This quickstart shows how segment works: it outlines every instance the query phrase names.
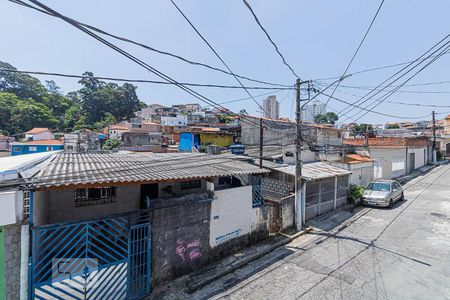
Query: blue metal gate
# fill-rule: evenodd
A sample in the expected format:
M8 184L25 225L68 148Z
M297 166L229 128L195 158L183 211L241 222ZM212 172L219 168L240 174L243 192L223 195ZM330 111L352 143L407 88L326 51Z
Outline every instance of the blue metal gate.
M36 227L33 231L33 243L31 277L32 283L32 289L30 296L36 299L132 299L150 293L151 231L149 213L147 211L138 213L89 221L51 225Z

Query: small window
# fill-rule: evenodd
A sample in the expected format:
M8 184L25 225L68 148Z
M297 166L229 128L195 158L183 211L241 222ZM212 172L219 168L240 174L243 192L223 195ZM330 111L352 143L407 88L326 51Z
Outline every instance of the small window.
M46 148L48 152L49 151L53 151L53 147L50 146Z
M13 152L21 152L21 148L19 147L14 147L13 150Z
M37 147L35 146L29 146L29 151L32 152L36 152L37 151Z
M75 207L89 206L98 205L116 202L116 187L99 187L97 188L77 189L75 192Z
M194 189L200 188L201 186L201 182L200 180L197 180L193 181L181 182L181 190Z

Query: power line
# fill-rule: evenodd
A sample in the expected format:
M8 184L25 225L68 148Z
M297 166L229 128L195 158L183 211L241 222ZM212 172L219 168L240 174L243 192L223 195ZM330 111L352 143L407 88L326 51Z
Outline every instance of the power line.
M412 61L408 61L400 63L388 65L366 69L359 71L351 73L349 74L352 75L356 75L368 72L391 68L395 67L409 64L416 61L417 60L410 60ZM337 79L340 77L338 76L334 76L336 77L320 78L314 80L330 80ZM446 51L443 55L448 54L450 53L450 51ZM423 58L422 61L424 60Z
M129 53L97 35L88 29L80 25L76 22L69 18L59 13L45 5L36 0L29 0L35 4L68 23L80 30L112 49L121 54L132 61L136 63L150 72L165 80L174 84L183 90L201 101L213 106L217 108L218 105L222 110L232 114L237 115L230 110L224 107L193 90L183 85L176 81L172 78L161 72Z
M283 55L276 44L272 39L265 28L263 26L256 15L249 3L245 0L243 0L243 1L246 6L250 11L254 18L256 22L264 33L270 42L274 47L276 51L281 58L284 65L286 65L295 77L299 79L300 78L293 69L286 61Z
M383 103L386 99L393 95L396 91L422 71L442 56L444 52L450 48L450 42L446 42L443 47L442 45L441 48L444 47L446 48L439 54L441 55L436 56L424 66L411 76L394 90L386 94L386 96L382 99L375 100L372 104L378 102L372 109L376 108L377 107ZM354 121L357 121L366 115L369 112L366 112Z
M341 77L344 77L354 60L361 47L364 42L374 23L384 3L384 0L382 0L372 20L363 37L358 46L351 59ZM331 96L333 96L341 81L338 81L332 93L331 92ZM323 110L329 102L331 98L330 96L322 108L322 109L320 113L321 115Z
M96 32L110 37L118 40L133 44L151 51L164 55L169 56L190 64L200 66L216 71L229 75L233 75L242 79L258 83L275 86L284 87L289 87L289 85L285 85L281 84L268 82L236 74L230 72L217 67L214 67L204 63L198 62L193 61L185 58L179 55L175 54L165 51L160 50L139 42L107 32L97 27L68 18L80 25ZM40 9L24 2L19 0L8 0L14 3L30 8L45 14L55 17L58 17L51 13L42 9Z
M442 39L437 43L420 56L413 62L404 67L403 68L392 75L385 80L376 87L377 88L384 85L385 83L394 78L399 74L400 74L405 70L404 74L400 75L389 83L388 86L391 85L399 80L418 66L423 62L422 57L426 56L429 52L433 51L433 49L446 40L449 35L448 35ZM368 101L375 96L381 92L379 91L377 92L365 100L364 99L371 94L375 90L371 90L358 100L354 101L353 104L359 103L361 101L360 105ZM338 113L340 114L347 110L349 107L350 109L347 113L355 109L355 107L347 106L347 107L343 109ZM439 49L430 54L425 58L429 59L431 55L434 55L440 48ZM410 66L414 64L415 62L419 62L414 66L413 66L408 70L407 70Z
M51 72L33 71L29 71L13 69L1 68L0 66L0 71L13 72L17 73L38 75L51 76L63 77L70 78L76 78L80 79L89 78L104 80L124 82L141 83L147 83L168 85L172 85L174 84L166 81L160 81L139 79L117 78L113 77L93 76L87 76L71 74L59 73ZM222 85L214 84L206 84L192 83L180 82L180 84L188 86L206 87L213 88L239 89L244 88L241 86ZM265 87L245 86L246 89L263 90L273 90L277 91L284 90L293 90L293 88L289 88L285 87L282 88L278 87Z
M184 18L199 36L208 46L211 50L227 69L233 75L236 80L242 87L245 91L257 105L263 111L266 116L270 117L269 115L259 103L250 93L243 85L239 78L235 75L227 64L221 57L208 41L206 39L193 24L190 20L178 6L173 0L170 0L171 2Z
M353 107L358 108L367 112L368 113L372 113L380 115L394 118L409 119L422 119L429 116L431 114L429 114L422 116L417 116L413 117L407 116L401 116L388 114L372 110L346 101L338 98L334 96L328 95L324 93L322 94L329 97L330 97L333 99Z

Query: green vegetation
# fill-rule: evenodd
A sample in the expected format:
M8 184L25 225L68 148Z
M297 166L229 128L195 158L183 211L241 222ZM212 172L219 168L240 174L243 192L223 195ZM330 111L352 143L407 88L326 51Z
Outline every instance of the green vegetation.
M117 139L110 139L106 140L104 145L103 146L103 150L112 150L117 148L121 145L121 141Z
M399 124L389 124L385 127L388 129L398 129L400 128Z
M329 124L334 125L336 121L338 121L339 118L338 117L334 112L329 112L325 114L317 114L314 118L315 123L320 124Z
M358 185L354 184L350 184L350 186L348 192L349 198L352 203L357 203L359 198L360 200L365 190L365 187L363 186Z
M366 132L368 134L372 134L373 132L373 128L371 124L367 124L363 123L362 124L358 124L353 127L352 130L352 135L355 136L365 136Z
M17 135L29 130L34 127L44 127L63 132L84 128L98 130L114 123L133 117L135 112L146 105L138 99L135 86L126 82L121 86L114 83L103 82L95 78L92 72L84 72L85 77L79 81L81 89L64 94L54 81L47 81L43 85L38 79L26 74L8 71L9 70L16 70L12 65L0 61L0 132L9 135Z

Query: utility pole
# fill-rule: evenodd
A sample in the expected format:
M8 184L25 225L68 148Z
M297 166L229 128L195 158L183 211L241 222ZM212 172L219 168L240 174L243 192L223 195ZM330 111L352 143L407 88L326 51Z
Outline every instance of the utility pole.
M259 151L259 164L260 168L263 168L262 164L263 156L263 119L261 116L260 121L260 134Z
M302 161L301 157L302 143L301 120L301 102L300 87L301 83L300 79L297 78L295 88L296 86L296 137L295 146L296 152L295 185L295 221L297 230L301 230L303 228L304 220L304 209L305 207L303 199L302 171Z
M436 125L435 116L435 112L433 109L432 114L432 133L433 137L432 152L433 162L435 162L437 161L436 144Z

